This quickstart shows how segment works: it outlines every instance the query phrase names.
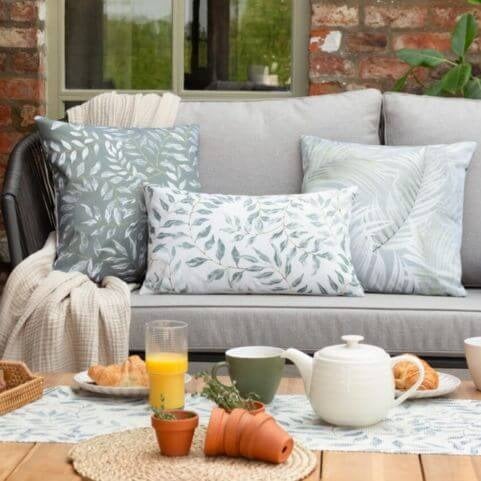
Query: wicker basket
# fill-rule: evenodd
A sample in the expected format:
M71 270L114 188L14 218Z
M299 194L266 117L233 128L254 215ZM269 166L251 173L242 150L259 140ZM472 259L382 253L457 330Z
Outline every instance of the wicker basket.
M21 407L42 397L44 379L38 376L34 376L25 364L21 362L0 360L0 368L3 372L7 386L7 390L0 394L0 416Z

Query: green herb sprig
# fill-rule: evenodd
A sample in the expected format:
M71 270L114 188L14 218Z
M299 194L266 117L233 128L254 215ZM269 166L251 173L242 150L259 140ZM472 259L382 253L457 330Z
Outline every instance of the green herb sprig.
M169 421L175 421L176 419L175 415L165 410L165 398L162 394L160 399L161 403L160 408L157 408L151 405L151 409L154 414L154 417L160 420Z
M231 386L225 385L206 372L201 372L193 376L196 379L202 379L204 382L204 386L201 392L197 394L214 402L219 407L229 412L237 408L251 410L253 409L255 401L259 401L259 396L254 393L250 393L246 398L242 397L234 382Z

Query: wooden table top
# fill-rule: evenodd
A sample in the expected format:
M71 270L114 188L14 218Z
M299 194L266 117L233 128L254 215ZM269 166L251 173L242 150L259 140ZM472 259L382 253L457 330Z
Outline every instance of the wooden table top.
M317 452L319 462L316 470L306 481L481 481L481 457L433 455L410 455L365 453ZM67 459L67 454L72 444L40 443L0 443L0 481L77 481L82 480L74 471ZM481 392L476 391L471 382L463 382L452 398L481 400ZM279 392L284 394L304 393L302 382L299 378L283 378ZM74 377L70 374L46 374L46 387L58 385L71 385ZM197 389L196 381L192 381L189 390Z

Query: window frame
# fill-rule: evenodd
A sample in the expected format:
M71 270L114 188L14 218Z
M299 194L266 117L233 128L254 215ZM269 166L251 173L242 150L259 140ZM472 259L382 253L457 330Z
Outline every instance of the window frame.
M172 0L172 90L116 90L125 93L136 93L143 92L156 93L173 92L185 100L198 101L206 100L213 101L259 100L305 96L308 92L308 69L310 14L310 0L292 0L293 15L292 24L292 83L290 91L257 92L241 91L193 91L184 89L184 42L185 20L185 0ZM66 89L65 81L65 0L46 0L47 88L47 116L54 118L62 118L65 114L64 102L73 101L85 101L101 93L112 91L107 89Z

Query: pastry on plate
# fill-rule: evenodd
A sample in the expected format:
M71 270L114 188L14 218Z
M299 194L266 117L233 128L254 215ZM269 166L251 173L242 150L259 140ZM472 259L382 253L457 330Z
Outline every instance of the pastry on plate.
M91 366L88 371L89 376L98 386L113 387L148 387L148 376L145 363L139 356L131 356L121 364L115 364L106 366L98 365Z
M408 361L401 361L394 366L393 369L396 389L401 390L407 390L415 384L419 377L419 371L416 365ZM418 390L433 390L439 388L439 375L425 360L420 359L424 367L425 371L424 380Z

